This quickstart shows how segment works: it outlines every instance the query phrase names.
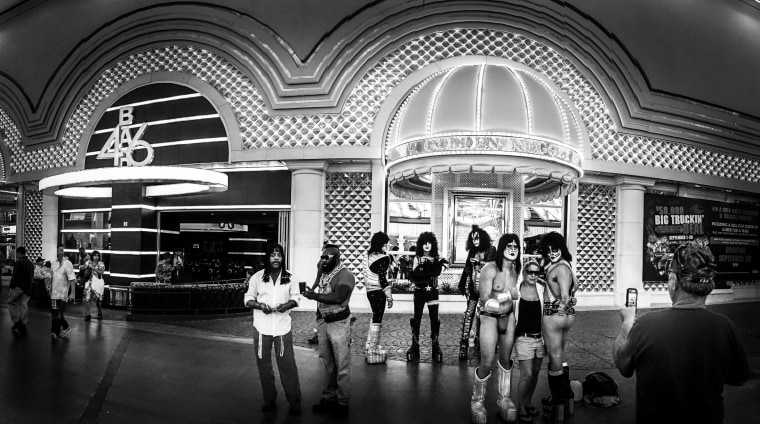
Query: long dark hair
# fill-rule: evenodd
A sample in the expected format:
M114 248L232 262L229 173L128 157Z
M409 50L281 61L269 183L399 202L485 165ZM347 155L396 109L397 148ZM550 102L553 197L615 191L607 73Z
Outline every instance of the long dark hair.
M286 259L284 249L279 243L271 242L266 245L265 250L265 256L264 260L265 264L265 273L267 276L270 274L271 268L270 258L271 254L278 250L281 253L282 257L281 269L282 277L280 277L280 284L285 284L287 279L283 277L290 276L285 269Z
M559 248L561 252L561 258L568 262L572 262L572 256L567 247L565 239L562 235L557 232L549 232L542 236L539 242L539 251L545 258L548 257L549 251L549 247Z
M390 240L388 236L384 232L380 231L372 236L370 243L370 247L368 251L368 255L375 253L383 253L383 248Z
M466 244L466 249L469 253L468 252L468 257L472 257L479 252L484 252L488 250L492 245L492 241L489 234L484 230L478 227L478 225L472 225L472 229L468 236ZM475 247L472 239L474 234L478 234L480 242L479 246Z
M434 233L430 232L424 232L419 235L416 245L416 256L422 257L425 253L423 247L427 242L430 242L432 247L429 255L435 258L439 256L438 249L438 244L437 239Z
M91 261L97 254L99 262L100 261L102 261L102 257L99 251L95 250L90 255Z
M521 244L519 237L515 234L511 233L506 233L500 237L498 244L495 261L497 268L500 272L503 271L503 266L504 252L508 243L515 242L518 246L518 253L517 257L514 262L517 274L521 273L522 266L521 255L522 251Z

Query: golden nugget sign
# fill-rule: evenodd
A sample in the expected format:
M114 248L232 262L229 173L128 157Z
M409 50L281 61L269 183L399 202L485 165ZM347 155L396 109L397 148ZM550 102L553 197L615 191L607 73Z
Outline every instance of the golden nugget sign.
M114 166L118 167L125 166L144 166L150 164L154 157L154 151L152 146L141 138L149 124L145 123L139 125L135 134L131 134L131 127L134 120L133 111L133 107L124 107L119 109L119 122L97 155L97 159L113 159ZM146 156L143 160L137 161L134 157L135 150L146 150Z
M577 167L581 167L581 157L578 151L562 143L544 139L536 139L521 137L493 136L445 136L440 137L409 141L393 147L388 152L388 160L391 162L408 157L425 156L432 154L450 153L465 154L488 154L499 153L540 156L544 158L573 165Z

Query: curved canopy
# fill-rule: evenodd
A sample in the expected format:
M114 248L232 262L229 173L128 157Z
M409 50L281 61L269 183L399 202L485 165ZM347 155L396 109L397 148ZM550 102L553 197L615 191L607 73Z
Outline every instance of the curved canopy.
M395 184L416 175L431 172L482 172L517 173L526 176L526 199L530 202L555 198L574 190L583 173L581 165L582 148L588 137L578 111L570 99L549 80L527 67L517 64L509 65L482 64L459 66L444 70L423 81L410 91L397 109L386 137L386 156L392 191L405 198L412 194Z

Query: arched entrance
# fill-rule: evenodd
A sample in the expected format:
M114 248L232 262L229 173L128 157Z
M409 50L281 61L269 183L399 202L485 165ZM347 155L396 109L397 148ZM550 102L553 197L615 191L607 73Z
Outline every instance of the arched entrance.
M388 97L395 100L384 105L378 118L387 123L382 134L389 189L389 209L393 215L393 204L400 202L427 206L417 207L420 216L428 219L417 220L414 229L433 231L441 241L441 252L455 265L464 263L464 247L471 225L477 224L497 237L510 231L524 238L550 230L562 220L562 198L577 189L579 178L583 177L582 162L584 148L588 143L588 136L578 110L566 94L549 79L529 67L508 60L472 56L441 61L412 75ZM409 249L413 230L395 236ZM535 214L544 217L551 225L536 224ZM389 221L389 234L395 231Z

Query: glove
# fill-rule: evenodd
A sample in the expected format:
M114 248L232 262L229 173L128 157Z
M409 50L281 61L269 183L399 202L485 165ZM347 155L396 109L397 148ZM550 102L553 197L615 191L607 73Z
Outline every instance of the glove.
M489 313L493 313L498 314L500 310L500 305L501 305L498 300L494 299L488 299L490 300L486 301L483 307L483 310Z
M512 300L512 297L511 292L507 291L508 292L498 294L496 300L497 300L499 304Z

